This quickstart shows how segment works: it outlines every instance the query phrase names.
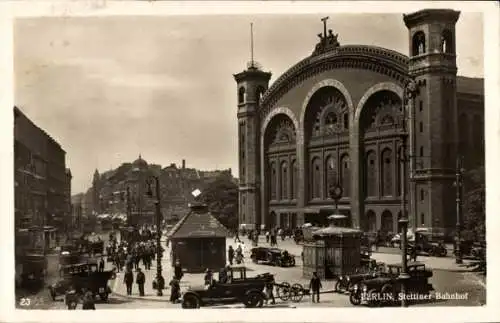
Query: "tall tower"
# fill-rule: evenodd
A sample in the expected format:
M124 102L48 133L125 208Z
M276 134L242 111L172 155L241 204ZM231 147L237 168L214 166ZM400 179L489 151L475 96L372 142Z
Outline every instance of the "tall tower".
M271 73L262 71L258 64L253 58L253 27L251 24L251 59L244 71L234 75L234 78L237 84L237 103L238 133L239 187L239 224L254 225L257 229L261 221L260 209L260 187L259 183L260 177L260 123L258 112L260 99L268 87L269 81L271 77Z
M456 95L456 41L455 26L460 13L452 10L428 9L409 14L404 16L404 21L409 31L410 56L409 67L409 74L415 81L418 87L418 93L411 110L409 114L410 118L410 174L413 180L410 186L410 213L412 226L444 229L449 232L455 226L455 216L454 207L455 199L453 186L455 162L457 155L458 129Z
M93 176L92 186L93 190L93 196L92 194L93 202L92 200L93 206L93 211L100 214L101 210L100 191L99 182L100 176L98 170L96 169Z

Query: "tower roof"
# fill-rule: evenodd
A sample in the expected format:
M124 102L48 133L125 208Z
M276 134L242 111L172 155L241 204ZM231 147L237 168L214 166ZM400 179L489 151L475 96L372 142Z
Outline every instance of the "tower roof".
M148 165L148 163L143 159L142 158L140 153L138 159L136 159L133 163L134 166L140 167L144 167Z

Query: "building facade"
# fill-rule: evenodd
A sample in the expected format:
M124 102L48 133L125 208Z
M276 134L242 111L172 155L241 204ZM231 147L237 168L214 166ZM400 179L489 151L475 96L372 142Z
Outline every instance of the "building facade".
M389 49L363 45L340 45L338 38L331 30L322 34L312 54L293 66L268 87L271 74L263 71L252 63L245 71L234 75L237 85L239 140L239 223L260 227L293 227L308 222L321 224L326 222L327 216L337 211L347 215L351 226L367 231L399 232L398 220L401 216L402 177L405 172L410 179L405 189L408 205L407 209L411 227L425 227L450 232L455 226L455 195L454 182L457 157L463 156L468 169L484 164L484 103L483 80L457 76L455 44L455 26L460 12L449 10L423 10L403 17L409 36L409 57ZM409 133L407 161L402 167L400 149L403 121ZM337 186L343 190L337 207L331 197L331 190ZM407 96L409 86L416 90L416 96Z
M148 196L148 182L154 177L159 177L162 212L165 220L172 222L176 221L189 211L188 205L194 198L191 193L196 189L200 189L209 182L219 176L224 175L232 177L230 169L226 170L204 171L186 167L185 159L180 167L173 163L165 167L155 164L150 164L140 156L131 163L124 163L116 169L105 172L101 174L96 170L93 176L92 187L86 192L85 197L91 199L91 203L86 203L87 207L83 206L83 212L87 217L89 213L94 215L103 214L115 215L127 213L127 202L125 194L128 188L130 194L129 198L131 221L136 224L147 223L151 224L154 222L155 208L154 199ZM88 204L92 204L92 210L88 209ZM154 190L154 184L150 187Z
M15 193L15 230L32 230L39 233L56 229L60 232L64 232L65 224L70 219L70 197L71 178L69 170L66 166L65 157L66 153L54 139L30 120L19 108L14 107L14 143ZM43 243L43 237L33 236L30 243L37 244Z

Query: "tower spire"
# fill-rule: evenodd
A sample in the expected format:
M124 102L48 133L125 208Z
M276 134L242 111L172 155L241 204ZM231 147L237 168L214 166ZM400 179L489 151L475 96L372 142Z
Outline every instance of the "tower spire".
M251 52L251 60L250 67L252 68L256 67L254 65L254 51L253 34L253 22L251 22L250 25L250 30Z

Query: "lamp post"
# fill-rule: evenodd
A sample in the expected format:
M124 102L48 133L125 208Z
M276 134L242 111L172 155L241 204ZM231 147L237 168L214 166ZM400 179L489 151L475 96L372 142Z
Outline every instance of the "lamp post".
M154 182L155 188L155 201L156 231L156 242L157 246L156 251L157 266L156 279L155 277L156 282L157 296L163 296L162 289L164 289L164 279L162 276L162 268L161 261L162 255L161 238L162 234L161 227L162 216L161 211L161 206L160 199L161 201L160 184L159 177L153 175L150 180L147 181L148 187L148 196L153 197L153 192L151 187Z
M407 119L406 112L407 108L406 105L413 104L413 99L417 91L417 88L415 82L411 81L406 86L403 99L402 114L402 122L399 136L401 141L401 146L399 152L398 151L401 170L401 218L399 221L401 228L402 269L399 278L401 282L401 295L402 293L401 304L402 307L407 307L406 292L407 282L410 277L407 272L407 251L408 247L407 240L407 232L409 219L408 219L406 203L407 193L406 195L407 187L407 183L406 164L408 160L407 151L407 145L409 134L407 131L406 123Z
M463 262L461 249L461 245L462 207L462 199L463 177L463 172L465 171L462 165L463 163L462 156L458 156L456 162L456 178L454 184L456 188L456 235L455 258L456 264L462 264Z

